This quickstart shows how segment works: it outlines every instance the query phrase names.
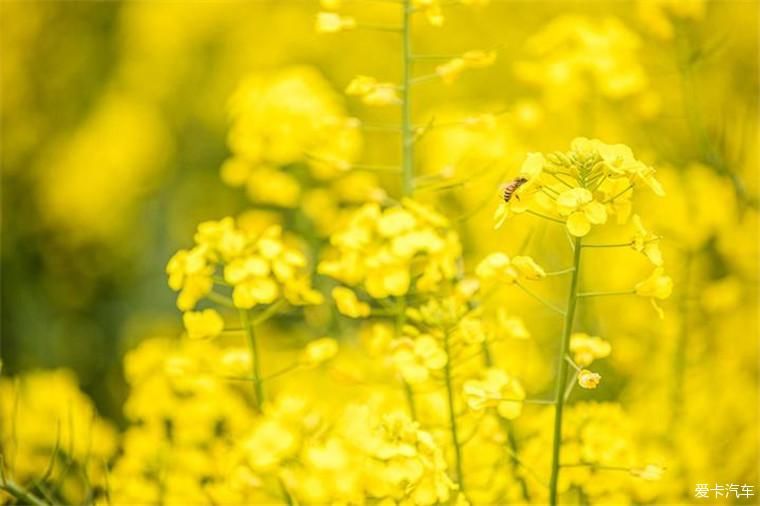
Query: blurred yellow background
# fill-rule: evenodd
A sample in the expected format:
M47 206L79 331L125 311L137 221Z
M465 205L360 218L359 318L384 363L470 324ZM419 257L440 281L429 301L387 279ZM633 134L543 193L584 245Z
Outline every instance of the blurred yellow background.
M310 264L317 263L342 211L383 195L401 197L401 179L388 168L401 164L397 106L373 107L343 92L357 74L395 83L401 79L402 55L397 34L362 28L341 33L317 33L317 14L340 4L339 14L377 25L398 25L400 5L393 1L266 1L46 2L5 0L0 6L0 135L2 174L2 410L19 404L13 378L28 378L29 406L82 389L108 424L70 429L69 439L102 441L91 449L121 483L110 482L114 503L157 503L149 478L137 480L118 459L162 436L134 434L150 397L162 398L162 383L142 383L147 364L186 346L188 356L209 360L221 350L181 338L184 321L165 279L167 262L177 250L190 246L198 223L241 215L240 223L276 222L299 235ZM626 474L574 475L563 500L580 504L676 504L696 502L694 487L701 482L758 484L758 266L758 4L752 1L650 0L629 1L489 1L442 2L443 26L426 20L424 0L413 26L414 53L434 56L414 62L414 73L425 78L412 89L412 119L422 133L416 143L417 198L446 216L461 239L464 271L471 272L490 252L532 256L549 272L569 266L564 230L523 215L494 232L492 217L500 201L500 185L516 176L527 153L565 151L576 136L629 145L639 160L655 167L667 196L635 195L635 210L658 236L674 287L661 322L647 300L593 299L579 306L576 322L612 343L612 355L597 369L605 380L598 390L574 392L570 423L582 435L586 422L612 434L588 445L612 451L624 435L638 466L654 462L666 469L661 481L641 485ZM334 427L343 427L334 408L358 397L368 404L404 406L403 395L370 344L380 330L340 318L332 303L282 318L260 333L268 373L274 373L311 340L329 335L347 349L333 369L312 371L277 381L274 392L301 391ZM501 309L523 320L532 337L495 350L501 366L520 379L531 397L551 397L561 322L524 293L506 288L483 304L494 315ZM476 504L545 503L540 479L519 468L494 487L477 477L492 455L476 446L464 453L464 475L473 474L468 500ZM646 258L627 251L599 249L588 256L582 282L598 291L631 286L652 272ZM283 498L217 490L225 470L189 472L162 490L162 503L273 503ZM65 412L93 410L84 397L81 408L46 406L29 418L37 453L6 469L22 481L43 475ZM258 423L247 399L225 384L184 406L190 425L196 404L213 405L240 435ZM545 471L548 448L539 434L552 416L527 405L514 433L525 443L520 459ZM339 492L306 490L313 476L299 469L278 475L298 504L351 503ZM435 73L445 59L475 49L495 52L494 64L468 70L449 85ZM331 167L290 160L286 150L312 142L308 156L345 156L360 174L335 176ZM230 160L250 153L258 135L270 149L269 172L241 176ZM318 134L323 125L289 117L293 114L359 119L360 125ZM103 501L103 495L83 498L84 487L64 481L56 496L64 502ZM564 301L565 279L549 278L540 292L553 301ZM197 466L221 452L213 436L207 436ZM11 442L9 410L0 421L0 439L7 450ZM317 275L313 285L329 299L331 284ZM270 483L255 471L235 480ZM612 226L603 226L597 236L615 242ZM454 455L445 447L443 457L452 476ZM607 401L599 413L582 402ZM388 389L398 400L375 399ZM418 409L436 413L438 400ZM72 462L91 451L71 450ZM319 480L338 484L336 476L321 474ZM449 442L429 426L441 446ZM296 180L280 176L286 165Z

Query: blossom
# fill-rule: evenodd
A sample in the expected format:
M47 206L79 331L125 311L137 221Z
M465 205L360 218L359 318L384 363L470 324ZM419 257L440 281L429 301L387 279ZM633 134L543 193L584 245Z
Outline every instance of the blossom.
M452 59L436 67L436 72L446 84L451 84L463 71L473 68L481 68L489 66L495 62L496 54L494 51L489 51L473 50L465 53L458 57Z
M599 202L593 200L593 196L591 192L584 188L573 188L561 193L557 198L557 209L560 214L567 217L566 224L569 232L576 237L582 237L588 234L591 229L591 224L601 224L605 223L607 219L607 215L605 207Z
M355 120L347 115L342 98L315 68L304 66L293 66L270 72L251 74L242 81L230 99L229 107L232 124L228 137L228 145L233 155L221 166L221 178L227 185L245 188L249 198L254 201L289 208L295 207L302 192L300 180L291 171L283 169L291 164L302 163L308 167L310 175L320 181L345 175L344 167L356 161L361 147L361 132L356 128Z
M665 470L660 466L652 464L649 464L642 468L632 468L630 471L631 475L638 477L647 481L657 481L661 479L663 475Z
M594 360L607 357L611 351L611 346L608 342L597 336L589 336L588 334L579 332L571 334L570 343L570 351L573 355L573 361L579 366L584 367L590 365Z
M256 426L250 435L243 443L243 448L246 452L247 462L254 471L265 471L273 469L284 459L294 454L297 449L298 438L294 431L279 419L267 417L261 420Z
M215 337L219 335L224 330L224 321L217 311L213 309L206 309L201 311L188 311L183 314L183 322L189 338L194 339L201 339Z
M586 369L581 369L578 373L577 381L580 386L585 389L594 389L598 386L601 381L601 375L593 372Z
M338 352L339 347L336 340L328 337L324 337L310 342L303 351L300 359L300 363L307 367L316 366L333 358Z
M659 237L649 231L644 227L640 217L637 215L633 215L632 220L635 227L635 233L632 246L634 250L644 254L655 266L662 266L663 260L659 245Z
M403 296L413 287L422 292L431 292L442 282L453 278L457 271L457 261L461 251L457 235L451 230L446 220L436 213L410 200L404 200L400 206L394 206L383 209L378 204L366 204L352 213L345 224L331 236L331 246L318 266L318 271L350 286L363 288L372 298L380 299L391 296Z
M546 274L542 268L530 257L524 256L518 256L511 259L505 254L500 252L496 252L490 254L479 263L476 268L476 274L482 281L489 280L511 284L521 279L534 280L538 280L544 278Z
M448 361L446 353L431 335L421 335L413 339L407 339L397 340L394 344L393 360L400 373L408 383L415 384L427 381L430 377L430 371L436 371L442 369Z
M398 87L391 83L383 82L379 82L373 77L360 75L354 78L348 85L346 89L346 94L360 97L365 104L373 106L378 106L391 105L400 103L400 98L398 94Z
M470 409L478 411L488 407L495 407L500 416L510 420L517 418L521 414L525 392L519 381L509 375L505 371L495 368L490 368L485 371L481 380L469 380L464 383L463 390L465 401Z
M179 250L169 261L166 268L168 276L168 283L171 289L180 292L177 301L178 308L182 310L189 310L196 306L198 301L211 291L213 284L212 275L214 267L208 264L206 248L198 247L189 250Z
M352 29L356 27L356 22L354 18L349 16L342 16L333 12L321 12L317 14L316 25L316 29L318 33L334 33Z
M673 286L673 282L671 277L664 274L664 267L656 267L648 278L636 284L634 288L636 294L643 297L649 297L660 318L665 317L660 307L657 305L656 300L663 300L669 298L672 292Z
M619 100L636 96L648 89L648 80L639 55L641 43L639 36L614 17L594 18L577 15L563 15L555 18L527 41L527 57L516 63L515 72L520 80L541 90L552 107L558 107L567 103L576 103L596 93L611 100Z
M371 310L368 304L360 301L353 290L339 286L332 289L332 296L336 303L338 310L340 313L353 318L359 318L369 316Z
M412 4L416 10L418 9L423 12L427 20L432 26L439 27L443 25L444 19L442 10L440 0L412 0Z
M633 182L640 181L649 186L657 196L664 196L665 194L663 187L655 177L655 169L634 158L632 150L627 146L620 144L611 145L595 140L593 142L597 149L611 176L624 176L628 178Z
M267 227L261 234L247 233L235 226L233 219L228 217L216 222L205 222L199 225L195 238L196 246L190 250L182 250L174 255L167 266L170 288L181 291L177 302L180 309L189 310L202 298L209 294L213 286L213 275L216 269L221 269L225 283L231 286L233 304L240 309L249 309L259 305L270 304L281 298L292 304L299 305L319 304L323 296L311 288L307 275L305 258L300 251L285 244L280 226Z

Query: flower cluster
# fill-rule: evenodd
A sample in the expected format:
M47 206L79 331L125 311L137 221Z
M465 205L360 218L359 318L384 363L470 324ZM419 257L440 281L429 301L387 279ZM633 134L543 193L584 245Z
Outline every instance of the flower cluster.
M184 311L191 311L201 299L214 296L213 287L215 283L232 289L231 303L237 308L248 309L261 305L269 305L281 299L295 305L319 304L322 300L321 294L310 287L306 258L299 250L286 243L279 226L272 226L259 233L237 227L233 218L228 217L221 220L201 223L198 227L193 248L179 251L171 258L167 266L170 287L179 293L176 305ZM190 334L199 335L221 330L218 319L213 312L190 313L185 319Z
M435 291L442 282L453 279L459 272L458 260L461 254L461 247L457 234L449 228L447 220L432 210L412 200L406 199L400 205L384 208L377 204L367 204L356 210L342 227L330 237L331 248L318 266L318 271L362 292L375 299L404 296L409 293L429 293ZM337 295L344 300L338 305L347 308L349 300L343 292Z
M595 139L577 138L572 142L570 151L546 154L532 153L527 156L518 175L527 181L516 190L509 202L503 202L497 210L496 219L497 228L512 214L541 211L549 213L553 218L565 222L569 232L576 237L586 236L591 230L592 226L606 223L610 216L615 216L618 223L626 223L631 216L631 190L646 185L657 195L664 196L664 190L655 176L655 169L636 159L626 145L610 145ZM637 218L637 248L643 252L644 245L654 241L657 237L649 236Z
M550 101L577 101L593 96L594 92L611 99L621 99L640 93L648 89L648 80L638 54L641 42L637 34L629 29L618 19L610 17L599 20L577 15L565 15L555 19L528 40L527 49L529 56L516 64L515 69L518 78L541 89Z

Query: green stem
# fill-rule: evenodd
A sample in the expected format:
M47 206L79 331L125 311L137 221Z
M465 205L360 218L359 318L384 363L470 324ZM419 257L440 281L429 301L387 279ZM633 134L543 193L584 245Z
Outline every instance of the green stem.
M255 334L255 327L251 321L248 311L243 309L240 312L241 323L247 335L252 364L252 375L251 379L253 383L255 398L256 409L261 413L264 400L264 395L263 384L261 379L260 360L260 354Z
M450 344L450 333L447 329L444 333L444 348L448 358L444 371L445 377L445 383L448 401L450 427L452 439L452 443L455 451L455 456L457 476L457 480L459 484L460 491L464 492L465 490L462 461L462 452L458 434L458 429L456 419L456 412L454 400L454 391L452 382Z
M413 142L413 127L411 119L411 99L412 61L411 38L411 24L413 9L412 0L403 0L402 46L403 59L402 74L402 82L401 93L402 105L401 109L402 113L402 166L403 170L402 179L402 187L403 195L407 196L412 194L414 189Z
M634 188L634 184L630 184L629 186L612 197L606 200L604 203L610 203L612 202L633 188Z
M526 288L525 286L518 282L515 282L515 285L521 289L527 294L533 298L540 302L548 308L562 315L565 315L565 311L553 304L547 301L538 295L531 291Z
M401 336L403 327L406 322L406 298L402 296L397 298L395 309L390 309L390 314L395 315L395 334L398 339ZM414 391L411 386L406 380L402 379L403 389L407 402L411 418L417 421L417 416L416 405L414 397Z
M562 220L545 215L531 210L526 210L525 212L534 216L554 222L564 225L565 225L566 222Z
M218 304L225 307L231 308L235 308L234 304L231 298L221 294L211 291L206 296L209 300Z
M20 502L20 504L26 504L34 506L48 506L48 503L29 492L11 480L3 480L3 484L0 484L0 489L6 492Z
M582 246L585 248L609 248L628 247L632 246L634 242L631 241L624 243L600 244L586 244Z
M635 290L622 290L620 291L609 291L591 292L587 292L577 293L577 297L589 297L608 296L631 295L635 293Z
M557 491L560 466L560 453L562 441L562 422L568 373L568 364L565 358L568 352L570 337L572 332L576 306L582 246L582 238L575 238L573 265L574 270L571 279L568 296L568 300L558 358L557 377L555 391L555 413L553 437L551 474L549 488L549 500L551 506L557 506Z
M547 272L546 275L547 277L551 276L555 276L567 274L573 272L574 268L566 268L568 269L558 270L560 271Z

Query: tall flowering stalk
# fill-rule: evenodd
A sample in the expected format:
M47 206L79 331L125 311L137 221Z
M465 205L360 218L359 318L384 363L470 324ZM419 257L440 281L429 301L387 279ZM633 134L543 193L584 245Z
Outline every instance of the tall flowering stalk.
M654 169L635 159L630 149L622 145L609 145L597 140L580 138L573 141L570 151L547 154L530 153L519 173L521 184L498 208L496 214L497 229L510 216L525 213L565 226L570 237L573 257L572 265L561 272L571 274L565 308L558 308L538 297L537 298L562 315L564 320L557 360L554 398L555 412L553 425L549 493L549 504L557 505L559 479L562 466L563 415L571 390L575 383L569 383L571 366L574 379L583 388L592 389L597 387L601 379L600 375L584 368L596 354L604 357L610 350L601 349L600 342L581 334L574 333L574 323L578 299L601 296L638 295L650 299L656 311L662 318L662 311L655 301L670 297L672 286L671 278L664 274L657 236L646 230L637 214L632 216L631 192L638 187L647 186L658 195L664 195L664 190L654 176ZM655 268L651 276L630 289L584 292L580 290L582 251L587 248L630 248L646 256ZM606 244L585 242L593 227L606 224L610 217L615 217L619 226L632 221L634 226L630 240ZM574 350L576 357L569 356Z

